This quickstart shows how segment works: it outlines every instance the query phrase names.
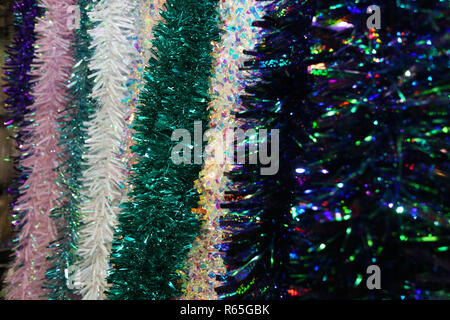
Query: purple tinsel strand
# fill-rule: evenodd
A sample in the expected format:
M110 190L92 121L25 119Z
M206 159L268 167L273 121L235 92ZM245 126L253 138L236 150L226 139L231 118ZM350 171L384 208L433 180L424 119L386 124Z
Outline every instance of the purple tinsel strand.
M27 108L33 101L31 94L32 83L29 73L32 67L32 62L34 54L35 33L34 31L36 19L41 13L41 9L37 4L37 0L17 0L13 6L14 24L14 35L12 43L6 51L7 55L4 66L4 70L5 82L3 91L7 94L4 104L8 114L8 118L4 124L14 132L14 137L21 159L26 150L22 150L22 142L27 133L24 128L26 124L23 117L28 113ZM12 197L12 206L13 206L19 194L18 187L25 181L27 174L24 169L20 167L18 159L14 159L16 171L16 178L8 190Z

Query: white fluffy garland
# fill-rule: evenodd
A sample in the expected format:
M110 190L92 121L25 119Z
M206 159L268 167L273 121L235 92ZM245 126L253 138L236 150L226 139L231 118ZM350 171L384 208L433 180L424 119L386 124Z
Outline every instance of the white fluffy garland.
M107 288L106 278L108 274L110 252L120 204L124 199L125 195L122 187L125 179L125 175L120 157L120 148L125 128L128 105L126 99L129 92L127 85L127 79L133 69L133 63L138 57L137 49L133 46L133 41L136 37L134 9L134 0L101 0L89 15L92 22L98 23L96 27L90 31L94 53L89 67L95 80L92 92L92 96L96 101L98 109L94 115L87 124L88 132L88 137L86 141L87 153L84 157L86 165L83 175L83 185L81 191L83 198L81 209L83 224L80 229L80 239L78 249L79 260L77 264L78 274L77 279L80 283L79 291L84 300L104 299Z

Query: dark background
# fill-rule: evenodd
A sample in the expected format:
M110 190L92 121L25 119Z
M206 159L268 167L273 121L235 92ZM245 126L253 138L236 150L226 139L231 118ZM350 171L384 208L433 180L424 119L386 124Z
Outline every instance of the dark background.
M4 82L3 75L3 68L5 57L5 48L10 44L12 36L12 8L13 0L0 0L0 71L1 75L0 86L1 87L0 94L0 299L3 299L3 281L11 252L10 250L12 233L10 221L9 203L10 201L7 189L13 175L13 171L11 158L14 154L15 150L12 139L9 139L10 133L4 125L7 115L4 106L4 101L5 97L3 91L3 86Z

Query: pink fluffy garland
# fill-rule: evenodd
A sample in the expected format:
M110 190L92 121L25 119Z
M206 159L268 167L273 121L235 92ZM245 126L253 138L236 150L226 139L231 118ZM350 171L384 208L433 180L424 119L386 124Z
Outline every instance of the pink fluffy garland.
M61 187L56 184L56 178L58 174L54 169L58 167L58 154L60 150L58 143L58 130L57 119L61 116L59 112L65 109L66 102L66 88L73 64L70 44L73 37L73 32L70 28L70 11L68 6L75 5L78 0L41 0L40 4L45 10L45 15L38 19L36 26L37 39L35 55L31 74L34 78L35 85L32 94L35 102L30 106L30 112L26 119L30 124L25 128L29 133L22 147L21 165L29 170L28 178L21 187L21 194L16 205L16 225L20 225L14 259L6 279L7 286L6 299L45 299L46 291L43 287L45 283L45 273L51 263L46 259L50 254L49 244L56 239L55 221L51 217L52 209L58 205L58 200L61 196ZM23 215L20 222L17 217Z

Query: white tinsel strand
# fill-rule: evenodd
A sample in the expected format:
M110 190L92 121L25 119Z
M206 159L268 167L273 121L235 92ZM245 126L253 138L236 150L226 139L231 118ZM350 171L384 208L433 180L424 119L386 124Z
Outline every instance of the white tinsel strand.
M79 292L85 300L100 300L106 298L107 283L106 279L109 267L109 259L116 221L120 203L125 199L123 184L125 179L124 167L120 159L120 148L124 133L129 106L126 102L129 91L127 86L128 78L133 69L133 63L139 56L133 42L136 37L134 7L134 0L101 0L89 15L93 23L99 23L91 32L94 54L89 66L95 81L92 94L99 108L87 124L88 132L88 137L86 141L87 153L84 157L86 166L83 176L83 184L81 192L83 199L81 209L83 224L80 230L80 242L78 248L77 279L80 283Z

